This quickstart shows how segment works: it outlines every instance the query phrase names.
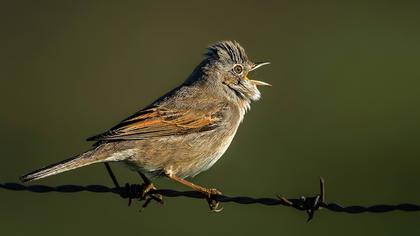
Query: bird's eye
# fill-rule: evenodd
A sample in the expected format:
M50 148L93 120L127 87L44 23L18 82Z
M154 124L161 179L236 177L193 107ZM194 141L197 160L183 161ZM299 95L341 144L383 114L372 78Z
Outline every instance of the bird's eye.
M243 71L243 67L240 65L238 64L234 66L233 69L236 74L241 74Z

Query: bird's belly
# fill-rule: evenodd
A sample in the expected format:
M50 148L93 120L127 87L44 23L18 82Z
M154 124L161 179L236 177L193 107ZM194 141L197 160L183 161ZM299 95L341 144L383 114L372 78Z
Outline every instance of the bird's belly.
M153 141L149 140L146 142L138 141L140 151L128 160L127 164L132 168L139 170L150 176L162 175L166 170L170 170L175 175L183 178L192 177L210 168L222 156L229 146L236 132L237 126L230 130L222 129L217 129L210 131L180 136L175 136L159 138Z

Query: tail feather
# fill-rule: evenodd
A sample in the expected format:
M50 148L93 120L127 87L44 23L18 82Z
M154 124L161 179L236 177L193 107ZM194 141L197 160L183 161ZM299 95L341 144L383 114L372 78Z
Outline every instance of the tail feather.
M67 171L77 168L104 161L103 159L95 157L97 155L93 155L95 151L94 150L90 150L78 156L59 162L45 167L27 174L19 178L22 182L26 182L36 180L61 173Z

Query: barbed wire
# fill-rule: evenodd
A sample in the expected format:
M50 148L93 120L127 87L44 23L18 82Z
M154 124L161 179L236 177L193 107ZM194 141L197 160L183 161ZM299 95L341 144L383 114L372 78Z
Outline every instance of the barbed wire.
M323 208L335 212L348 213L352 214L368 212L375 213L383 213L397 210L407 212L420 211L420 205L408 203L404 203L395 205L380 204L369 206L360 206L356 205L348 206L343 206L337 203L327 203L325 200L325 182L321 177L320 182L320 193L311 197L289 198L278 196L275 198L258 198L243 196L234 196L218 195L214 196L214 200L220 202L231 202L241 204L260 204L268 206L275 206L279 205L292 207L298 210L305 211L308 215L308 222L312 219L316 211ZM12 191L25 191L37 193L47 193L51 192L70 193L84 192L101 193L112 193L120 195L122 198L129 199L129 205L132 199L139 199L146 200L142 207L146 207L150 200L157 200L152 197L147 199L142 196L142 190L145 186L141 184L127 184L123 187L109 187L101 185L89 185L85 186L75 185L62 185L54 187L42 185L25 185L18 183L0 183L0 188ZM184 197L202 199L207 198L202 193L195 191L179 191L168 189L159 189L157 190L150 190L146 195L153 196L157 194L167 197Z

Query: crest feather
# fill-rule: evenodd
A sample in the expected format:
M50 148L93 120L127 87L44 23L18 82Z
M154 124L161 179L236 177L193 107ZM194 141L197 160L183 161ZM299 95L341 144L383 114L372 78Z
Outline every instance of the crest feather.
M248 61L248 58L244 49L238 42L234 41L221 41L219 42L214 44L208 48L208 52L206 54L207 57L210 58L217 60L238 64L242 64Z

